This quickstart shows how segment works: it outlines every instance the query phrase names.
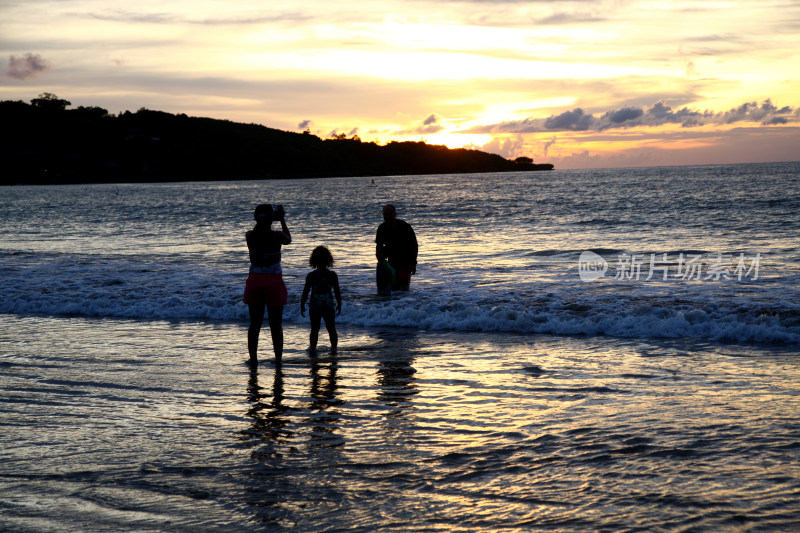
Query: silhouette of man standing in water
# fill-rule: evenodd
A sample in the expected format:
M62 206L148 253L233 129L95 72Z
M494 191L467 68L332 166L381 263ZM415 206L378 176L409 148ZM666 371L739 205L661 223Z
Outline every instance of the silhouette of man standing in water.
M384 222L378 226L376 238L376 256L378 261L377 278L378 292L382 295L390 295L392 290L401 291L409 291L410 278L416 271L418 244L414 230L408 223L396 217L396 210L393 205L388 204L383 207L383 216Z

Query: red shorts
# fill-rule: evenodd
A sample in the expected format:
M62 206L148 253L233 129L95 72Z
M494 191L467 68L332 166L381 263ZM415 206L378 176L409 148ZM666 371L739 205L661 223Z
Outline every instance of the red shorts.
M396 282L393 288L407 289L410 283L411 275L411 268L407 266L399 266L395 267L396 275Z
M288 300L288 295L286 287L281 274L266 274L250 273L247 279L244 294L244 303L249 304L260 304L270 306L283 306L287 304Z

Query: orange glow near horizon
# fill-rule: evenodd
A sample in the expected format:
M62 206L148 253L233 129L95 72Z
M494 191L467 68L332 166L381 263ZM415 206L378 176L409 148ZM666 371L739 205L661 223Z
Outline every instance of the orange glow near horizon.
M324 139L334 132L357 133L364 141L421 140L454 148L473 147L511 158L523 155L563 165L651 164L656 150L659 162L675 164L709 161L800 160L800 36L789 22L800 18L800 5L787 5L779 0L733 0L723 3L633 1L624 5L585 3L567 6L560 3L502 4L479 2L436 3L393 0L370 6L346 0L335 4L305 0L286 8L245 0L232 5L204 2L146 0L124 9L109 0L39 0L35 4L15 3L0 6L0 57L7 58L0 74L0 99L28 101L47 91L78 105L103 107L114 113L143 108L250 123L291 131L310 130Z

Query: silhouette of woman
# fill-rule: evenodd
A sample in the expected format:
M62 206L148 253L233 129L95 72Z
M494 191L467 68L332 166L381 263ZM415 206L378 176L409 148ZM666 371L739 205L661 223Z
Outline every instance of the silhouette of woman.
M249 307L250 324L248 331L248 341L249 363L253 366L257 365L257 351L260 332L266 308L276 361L280 365L283 349L282 311L288 300L287 290L282 278L281 259L281 246L290 244L292 239L285 220L285 212L280 204L273 211L272 204L261 204L256 207L254 214L256 224L254 228L246 233L246 241L249 249L250 269L244 293L244 301ZM281 231L272 230L273 218L281 223Z

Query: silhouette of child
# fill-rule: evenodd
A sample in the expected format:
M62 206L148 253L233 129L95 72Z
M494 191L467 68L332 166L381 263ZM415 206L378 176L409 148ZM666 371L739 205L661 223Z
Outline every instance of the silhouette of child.
M305 317L305 307L310 292L309 313L311 323L310 342L310 350L313 354L316 350L321 321L324 320L331 344L331 351L335 354L338 344L338 336L335 325L335 315L341 313L342 300L337 274L329 269L333 264L334 260L329 250L324 246L318 246L313 251L309 260L309 265L315 269L307 275L301 298L301 315Z

